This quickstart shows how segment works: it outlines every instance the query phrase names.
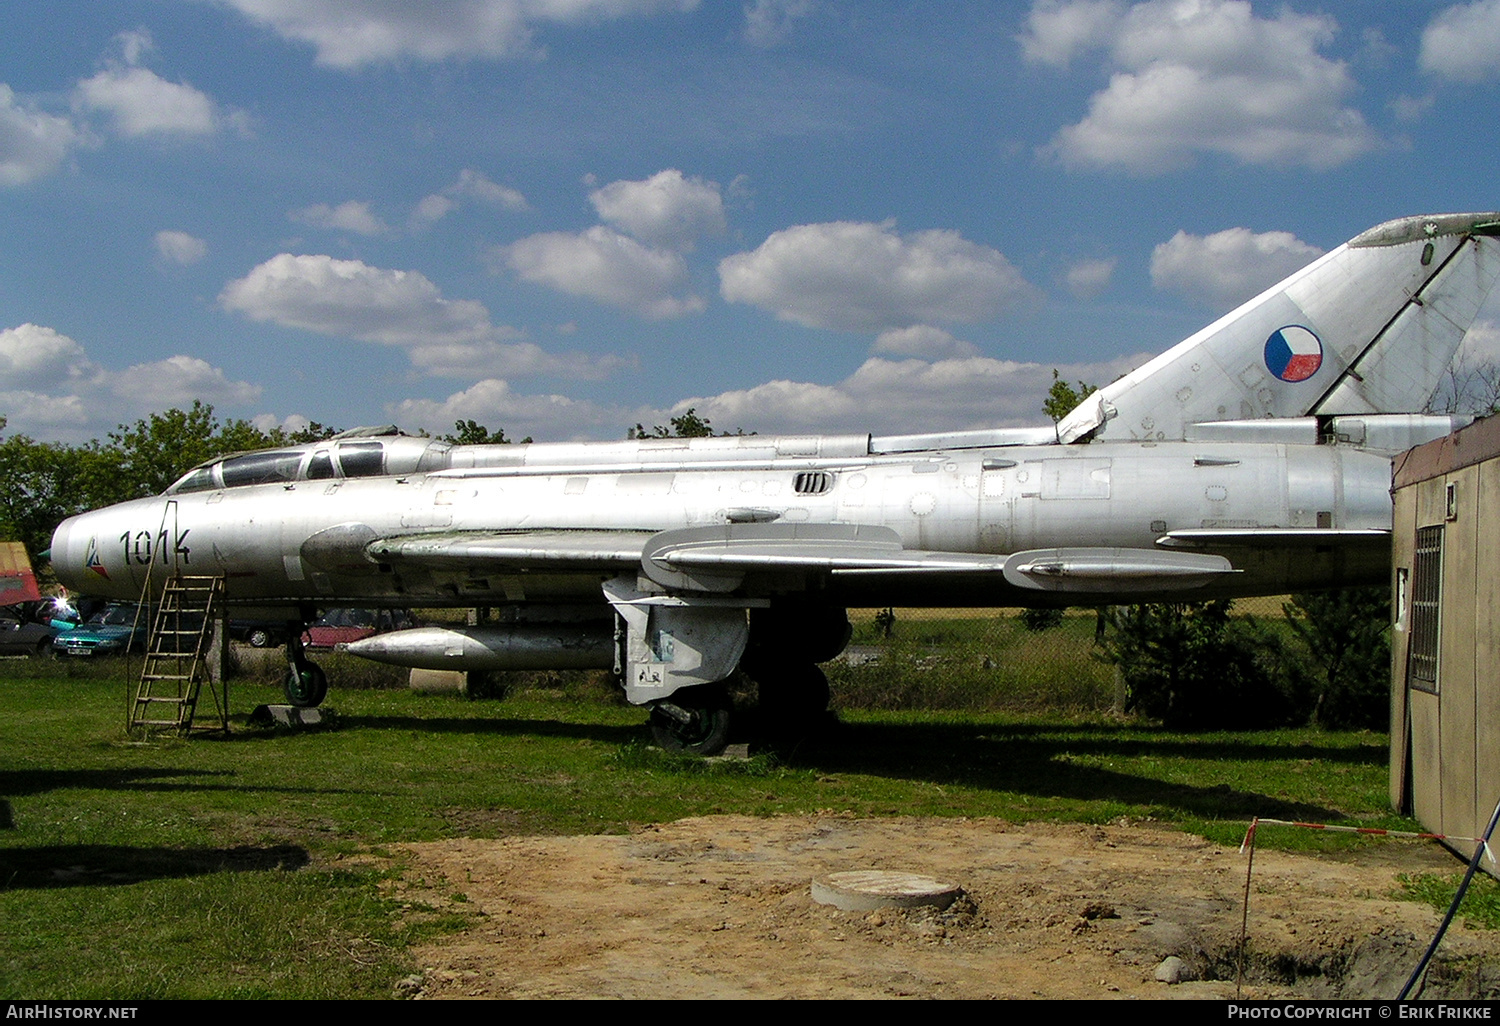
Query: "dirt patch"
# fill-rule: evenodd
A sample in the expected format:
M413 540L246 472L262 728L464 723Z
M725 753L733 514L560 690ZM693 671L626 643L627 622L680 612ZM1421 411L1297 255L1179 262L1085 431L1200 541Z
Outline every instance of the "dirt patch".
M647 827L627 836L528 837L409 844L410 868L397 886L413 904L468 910L473 926L415 952L424 973L404 989L421 997L614 998L1140 998L1233 996L1245 861L1236 851L1152 824L1015 826L998 820L860 819L831 815L768 819L719 815ZM1439 916L1429 908L1392 899L1398 872L1452 872L1458 865L1441 850L1393 841L1340 859L1259 851L1255 860L1246 997L1394 997L1436 928ZM967 896L945 912L847 913L812 902L809 883L815 875L853 869L899 869L958 883ZM1500 979L1500 933L1452 928L1426 996L1492 996ZM1158 972L1179 974L1179 983L1159 982Z

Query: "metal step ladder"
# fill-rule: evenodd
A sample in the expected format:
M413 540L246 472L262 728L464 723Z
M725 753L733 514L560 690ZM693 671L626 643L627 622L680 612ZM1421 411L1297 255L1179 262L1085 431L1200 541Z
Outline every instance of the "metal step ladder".
M205 576L174 576L166 582L149 632L145 658L130 717L131 730L150 733L172 730L186 736L192 729L202 685L207 681L220 724L200 729L229 731L227 694L208 672L208 660L215 620L219 615L224 595L224 578Z

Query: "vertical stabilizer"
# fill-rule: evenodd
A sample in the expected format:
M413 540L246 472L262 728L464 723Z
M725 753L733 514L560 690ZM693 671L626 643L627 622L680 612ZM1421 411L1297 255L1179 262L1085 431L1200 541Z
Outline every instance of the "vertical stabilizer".
M1434 393L1480 307L1500 273L1500 212L1402 218L1377 226L1327 254L1143 366L1088 397L1057 425L1063 443L1085 438L1182 440L1187 425L1215 421L1339 414L1420 412Z

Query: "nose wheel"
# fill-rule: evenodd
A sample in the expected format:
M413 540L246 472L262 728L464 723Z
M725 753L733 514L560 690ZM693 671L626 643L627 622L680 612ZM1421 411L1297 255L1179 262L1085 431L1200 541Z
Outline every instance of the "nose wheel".
M287 646L288 668L284 683L284 692L289 704L296 707L309 708L319 706L327 696L328 684L326 675L322 668L306 658L301 639L303 628L301 624L294 624Z
M320 705L327 695L328 685L326 674L316 663L304 662L300 668L294 665L289 667L284 684L284 691L289 704L298 707L308 708Z

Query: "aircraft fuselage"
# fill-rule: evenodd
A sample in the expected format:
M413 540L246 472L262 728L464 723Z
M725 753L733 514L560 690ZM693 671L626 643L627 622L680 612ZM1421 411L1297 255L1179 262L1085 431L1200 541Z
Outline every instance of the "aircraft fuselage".
M666 530L746 522L872 525L893 529L910 550L999 554L1067 546L1151 549L1171 531L1278 529L1390 530L1389 463L1387 457L1345 446L1194 442L1005 447L838 459L786 460L735 467L642 469L629 472L543 468L473 470L243 486L142 499L69 519L58 529L51 556L58 578L72 590L125 599L139 597L149 572L158 583L174 572L225 576L229 601L241 606L334 605L465 606L508 603L603 603L600 582L618 572L590 568L489 567L482 573L405 561L383 563L366 549L373 539L513 532L639 532L642 540ZM1206 546L1197 550L1227 554L1239 572L1182 598L1279 593L1302 588L1381 583L1389 572L1381 548ZM931 604L1014 605L1056 601L1009 585L996 573L802 573L786 588L821 591L841 605ZM1097 600L1133 598L1126 590Z

